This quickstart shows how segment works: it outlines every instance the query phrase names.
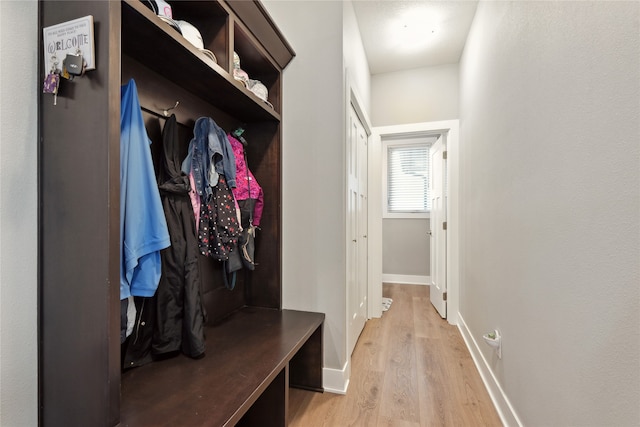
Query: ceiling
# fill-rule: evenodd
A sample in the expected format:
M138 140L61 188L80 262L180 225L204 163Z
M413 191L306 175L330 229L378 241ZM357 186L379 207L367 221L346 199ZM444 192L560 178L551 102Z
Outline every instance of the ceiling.
M477 0L354 0L353 4L370 70L372 75L408 69L458 63L477 7Z

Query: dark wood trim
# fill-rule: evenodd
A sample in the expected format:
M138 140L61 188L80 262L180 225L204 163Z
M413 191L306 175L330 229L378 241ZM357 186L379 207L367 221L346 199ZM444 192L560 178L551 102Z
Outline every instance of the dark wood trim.
M323 362L323 325L320 325L313 333L300 349L294 356L290 362L290 383L291 387L299 388L319 392L323 392L323 374L322 370Z
M230 7L241 20L247 28L251 28L252 32L262 45L271 55L283 70L295 56L295 51L286 40L279 29L262 4L258 1L234 0L226 0Z
M121 103L120 90L121 82L120 73L122 66L120 53L121 39L121 21L122 7L120 2L108 2L110 19L108 23L109 51L108 57L96 58L96 65L104 66L108 64L108 131L107 156L108 168L107 175L109 192L108 212L108 261L109 280L108 293L108 352L109 356L108 411L109 425L114 425L118 423L120 418L120 375L121 371L120 338L120 314L121 309L120 298L120 257L115 255L120 253L121 244L119 228L120 220L120 117Z
M43 249L43 206L41 197L43 186L41 178L41 171L43 167L43 148L41 143L45 130L43 124L43 111L44 105L42 95L39 95L38 110L38 132L37 161L38 166L37 189L38 197L37 221L38 225L37 236L38 243L37 258L37 274L38 280L37 303L37 321L38 329L37 333L38 347L38 426L43 425L43 404L44 388L41 379L44 374L44 362L43 345L44 337L42 326L44 318L42 308L44 299L42 293L41 287L44 282L43 277L43 262L44 258ZM38 5L38 52L44 52L44 44L42 35L42 24L45 22L41 5ZM43 55L37 55L38 61L38 68L40 75L43 75L46 65L43 60Z
M50 94L40 94L39 203L39 245L40 255L39 309L40 313L39 332L39 398L40 422L44 425L112 425L118 421L120 351L114 343L119 340L119 138L119 24L120 4L115 2L43 1L39 4L41 28L88 15L94 16L96 69L72 81L62 80L56 106Z

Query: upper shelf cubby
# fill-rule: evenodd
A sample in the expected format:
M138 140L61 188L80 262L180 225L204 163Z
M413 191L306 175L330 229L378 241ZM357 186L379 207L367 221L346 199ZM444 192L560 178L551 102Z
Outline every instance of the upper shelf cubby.
M122 5L122 52L148 68L212 105L243 121L280 121L280 113L263 102L237 82L231 74L232 48L230 41L233 36L230 21L232 17L222 3L215 1L172 2L174 20L184 20L197 27L202 35L205 47L214 52L219 63L215 63L168 24L162 20L139 0L123 0ZM279 76L279 72L272 64L266 74L276 71Z
M279 109L280 101L278 97L280 92L279 87L280 72L275 63L271 59L266 51L242 24L238 21L234 21L233 26L233 46L234 52L239 56L241 69L247 73L249 78L261 82L268 90L268 101L277 109Z
M280 69L284 69L295 55L295 53L260 1L235 0L228 0L226 3L243 24L245 28L251 28L251 32L278 65Z
M215 1L174 1L172 4L172 12L174 20L183 20L189 22L198 29L203 39L203 43L205 48L213 52L216 57L219 66L229 72L230 57L229 46L229 13L221 4Z

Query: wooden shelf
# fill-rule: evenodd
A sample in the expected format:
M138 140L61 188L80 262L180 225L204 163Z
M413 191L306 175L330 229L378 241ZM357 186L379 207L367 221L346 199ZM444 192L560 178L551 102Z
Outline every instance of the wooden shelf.
M138 0L124 0L122 11L122 53L133 57L170 81L179 81L182 87L208 103L246 122L259 121L281 121L281 115L258 98L234 79L221 65L214 63L170 26L159 18Z
M262 425L267 425L273 412L285 407L286 391L290 377L293 386L318 390L322 390L322 342L321 337L324 314L287 310L282 311L256 308L243 308L218 326L206 328L207 352L204 358L195 360L182 356L156 362L125 372L122 377L121 425L134 427L145 426L209 425L213 426L234 425L242 420L243 416L255 408L266 404L270 412L262 415ZM275 403L260 402L261 396L269 396Z

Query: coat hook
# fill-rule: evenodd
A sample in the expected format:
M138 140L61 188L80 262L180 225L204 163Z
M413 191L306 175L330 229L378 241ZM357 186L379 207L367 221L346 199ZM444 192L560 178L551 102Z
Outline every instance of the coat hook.
M163 113L165 117L168 117L169 115L169 111L178 107L179 103L179 101L176 101L175 105L173 107L169 107L163 110Z

